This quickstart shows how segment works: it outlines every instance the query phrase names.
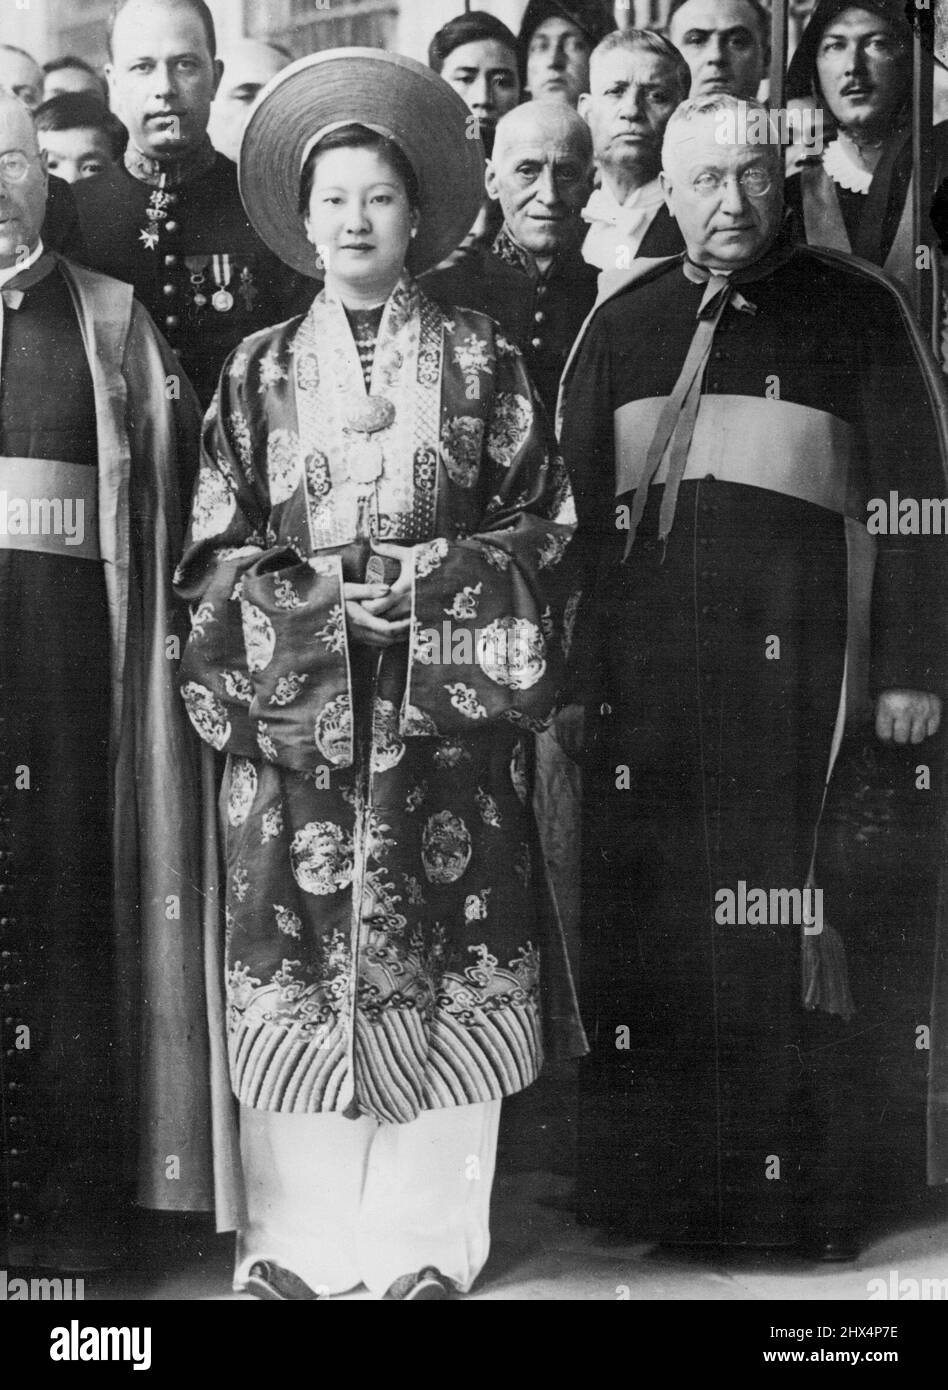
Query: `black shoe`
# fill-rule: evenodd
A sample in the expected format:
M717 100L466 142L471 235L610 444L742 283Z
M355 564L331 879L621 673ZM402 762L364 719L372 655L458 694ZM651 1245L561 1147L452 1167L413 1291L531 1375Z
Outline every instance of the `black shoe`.
M449 1300L453 1294L449 1283L437 1268L428 1266L424 1268L416 1274L406 1274L396 1279L383 1296L383 1301L420 1301Z
M260 1299L270 1301L326 1301L329 1294L316 1292L294 1273L271 1261L258 1261L252 1265L244 1285L245 1290Z

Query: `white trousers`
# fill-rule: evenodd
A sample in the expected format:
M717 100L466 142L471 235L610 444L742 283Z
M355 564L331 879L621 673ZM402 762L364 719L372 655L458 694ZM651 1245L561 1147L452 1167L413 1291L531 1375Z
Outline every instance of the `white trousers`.
M409 1124L382 1124L365 1115L353 1121L336 1114L293 1115L240 1107L241 1151L248 1219L238 1233L235 1289L242 1289L253 1261L269 1259L294 1272L317 1292L341 1293L363 1284L381 1295L398 1277L432 1264L466 1293L485 1264L490 1246L489 1215L501 1101L427 1111Z

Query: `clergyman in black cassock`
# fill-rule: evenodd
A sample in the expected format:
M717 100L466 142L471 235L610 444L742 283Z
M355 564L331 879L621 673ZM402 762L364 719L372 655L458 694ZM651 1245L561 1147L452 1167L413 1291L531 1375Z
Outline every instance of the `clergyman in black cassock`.
M586 558L584 597L576 627L576 662L586 703L583 1006L592 1050L581 1084L580 1205L587 1216L621 1223L643 1238L714 1244L782 1244L811 1239L832 1255L855 1243L860 1194L858 1117L845 1162L824 1153L845 1077L826 1090L828 1059L809 1026L829 1016L840 1031L867 1026L859 1012L851 1023L835 938L814 897L804 900L839 711L846 653L859 624L847 621L847 537L871 497L943 497L943 386L898 292L879 274L844 256L795 246L782 234L779 168L773 148L720 142L715 122L735 99L715 96L680 106L666 132L664 181L689 251L650 270L596 310L564 379L562 444L581 512L577 548ZM946 632L944 537L878 536L870 614L862 617L878 731L885 740L921 742L938 730ZM796 920L739 911L740 887L799 891ZM804 1010L800 978L804 962L815 966L808 983L820 1013Z

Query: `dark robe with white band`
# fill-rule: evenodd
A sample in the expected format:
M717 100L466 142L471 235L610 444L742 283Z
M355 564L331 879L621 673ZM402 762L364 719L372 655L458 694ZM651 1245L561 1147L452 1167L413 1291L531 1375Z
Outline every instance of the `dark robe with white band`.
M706 286L684 277L678 258L649 272L593 315L564 385L562 442L581 514L578 546L589 556L585 597L577 625L587 709L584 1016L593 1051L585 1074L580 1155L582 1202L589 1214L628 1220L639 1235L702 1242L769 1243L794 1239L802 1198L812 1198L817 1169L805 1161L799 1102L811 1079L801 1000L801 924L727 925L717 919L719 889L801 889L807 880L840 705L847 645L847 538L869 497L946 495L936 411L945 407L933 362L920 356L894 292L856 262L786 245L736 286L755 312L728 304L717 327L668 543L657 539L664 472L657 475L626 564L627 518L662 407L675 386L690 346ZM867 687L943 691L945 540L895 536L878 539L869 636Z

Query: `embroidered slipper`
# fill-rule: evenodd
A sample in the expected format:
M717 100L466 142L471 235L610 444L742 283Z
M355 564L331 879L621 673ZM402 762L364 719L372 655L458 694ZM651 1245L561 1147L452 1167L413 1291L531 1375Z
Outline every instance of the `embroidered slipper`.
M383 1296L383 1301L423 1301L446 1300L452 1298L452 1290L448 1281L437 1268L429 1266L424 1268L416 1274L406 1274L396 1279Z
M329 1294L315 1292L298 1276L272 1261L258 1261L251 1266L244 1286L245 1290L260 1299L270 1301L328 1301Z

